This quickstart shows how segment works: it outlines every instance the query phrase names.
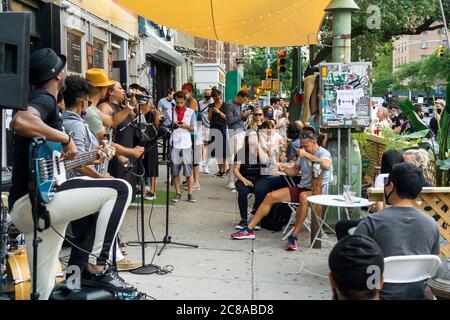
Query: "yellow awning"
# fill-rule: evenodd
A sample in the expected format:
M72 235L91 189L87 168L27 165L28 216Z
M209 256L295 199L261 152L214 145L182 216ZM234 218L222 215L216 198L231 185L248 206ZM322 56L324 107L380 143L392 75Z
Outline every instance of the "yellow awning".
M296 46L317 43L317 36L325 14L324 10L331 0L115 0L135 13L157 23L184 33L207 39L216 40L245 45L277 47Z

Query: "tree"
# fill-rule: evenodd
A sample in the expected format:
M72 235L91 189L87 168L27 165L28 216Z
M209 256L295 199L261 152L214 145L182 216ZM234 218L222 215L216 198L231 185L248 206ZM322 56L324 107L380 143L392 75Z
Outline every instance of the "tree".
M425 31L441 29L443 27L441 13L437 1L433 0L355 0L361 10L353 12L352 19L352 61L373 61L377 54L378 54L387 48L381 44L389 43L395 37L401 35L409 35L420 34ZM321 47L313 56L311 60L311 65L315 65L329 58L332 52L332 48L328 46L332 45L332 19L329 14L325 19L321 31L321 42L327 46ZM371 16L367 11L370 5L375 5L380 8L381 18L381 27L378 29L369 29L367 23ZM445 13L449 22L450 16L450 0L443 0Z
M448 50L444 51L444 56L438 58L437 53L423 60L406 64L400 67L399 71L395 75L396 82L395 87L398 88L406 88L413 91L425 92L428 97L430 93L438 84L445 84L446 79L450 73L450 54Z
M376 55L373 62L374 69L373 70L373 86L372 88L373 96L377 97L381 97L386 95L392 88L395 82L394 77L392 73L393 69L392 56L392 46L390 45L391 50L387 52L381 52Z

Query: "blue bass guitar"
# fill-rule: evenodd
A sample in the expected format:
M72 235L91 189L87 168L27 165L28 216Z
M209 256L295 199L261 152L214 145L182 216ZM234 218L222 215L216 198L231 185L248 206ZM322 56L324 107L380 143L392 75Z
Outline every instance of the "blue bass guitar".
M36 175L38 192L42 202L45 204L49 203L53 198L57 188L59 186L67 180L66 173L67 170L83 167L100 158L99 153L103 153L107 158L113 158L115 151L114 147L108 146L85 153L79 154L72 160L66 161L62 159L62 145L56 142L48 141L42 138L34 138L30 146L30 171L34 170ZM33 153L36 149L36 154Z

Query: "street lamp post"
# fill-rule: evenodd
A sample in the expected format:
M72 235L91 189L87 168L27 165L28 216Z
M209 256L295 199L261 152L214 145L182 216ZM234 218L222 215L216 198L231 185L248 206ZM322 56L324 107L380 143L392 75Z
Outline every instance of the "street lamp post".
M333 0L324 11L331 12L333 19L333 62L351 63L351 20L352 12L359 9L358 5L352 0Z

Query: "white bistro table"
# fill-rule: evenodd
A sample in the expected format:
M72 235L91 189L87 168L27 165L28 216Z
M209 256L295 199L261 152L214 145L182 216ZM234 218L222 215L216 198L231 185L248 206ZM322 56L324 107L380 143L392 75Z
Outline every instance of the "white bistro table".
M351 208L355 208L368 207L374 203L367 200L367 199L355 197L351 203L345 200L344 196L340 195L314 195L307 198L308 203L311 208L311 220L315 218L317 221L319 226L314 238L309 247L306 254L305 258L302 263L298 273L306 272L320 277L329 278L327 277L310 271L305 268L307 261L308 260L314 245L317 240L334 244L336 243L327 239L321 238L320 235L324 231L323 229L324 225L334 233L335 232L330 226L326 224L325 220L326 220L328 211L330 207L343 208L345 209L347 219L350 219L348 209ZM315 210L314 205L321 205L325 207L325 210L322 218L318 215Z

